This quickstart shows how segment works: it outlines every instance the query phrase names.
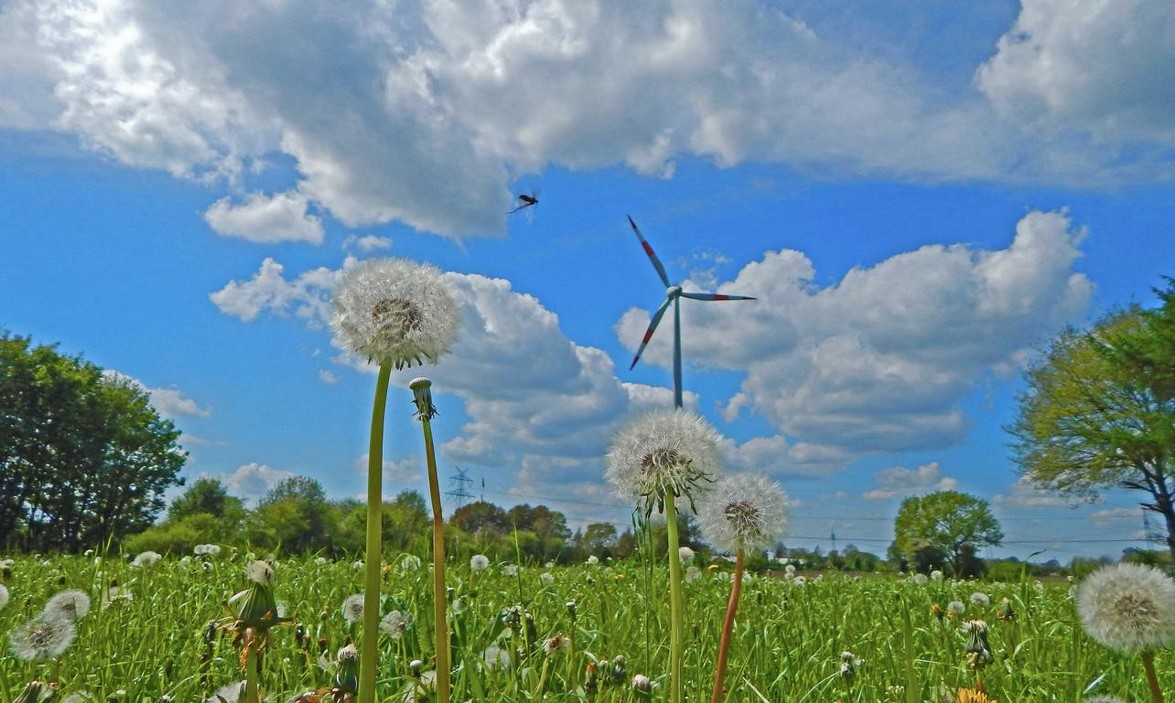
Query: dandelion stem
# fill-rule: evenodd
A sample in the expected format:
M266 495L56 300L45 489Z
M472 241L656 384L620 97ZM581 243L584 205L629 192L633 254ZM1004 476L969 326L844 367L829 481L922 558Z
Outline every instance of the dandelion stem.
M430 421L436 411L432 404L429 378L416 378L409 385L413 391L417 408L417 415L422 424L426 455L430 497L433 514L433 548L434 610L436 645L436 690L438 703L448 703L450 696L450 646L446 615L447 607L445 577L444 525L433 439Z
M1141 654L1144 670L1150 691L1152 703L1163 703L1163 697L1159 684L1154 664L1154 652L1150 649L1144 649Z
M722 628L716 666L713 688L711 698L711 703L720 703L724 698L724 680L728 659L732 629L740 595L745 562L745 552L741 548L736 551L736 561L730 596Z
M244 703L259 703L258 679L259 675L259 658L257 650L258 642L250 642L246 647L246 660L245 687L243 697Z
M392 363L386 361L380 365L373 406L369 443L365 569L364 607L359 684L358 689L359 703L374 703L376 675L378 666L378 627L379 623L382 556L382 491L383 437L386 403Z
M667 523L667 532L669 567L670 603L670 683L669 698L672 703L680 703L683 699L684 629L683 615L684 603L681 565L679 555L679 539L675 498L672 491L667 491L665 495L665 512Z

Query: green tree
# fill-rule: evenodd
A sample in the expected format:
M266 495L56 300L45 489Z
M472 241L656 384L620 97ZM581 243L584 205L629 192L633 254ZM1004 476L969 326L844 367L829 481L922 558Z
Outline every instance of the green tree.
M591 523L586 526L579 541L579 546L588 554L594 554L601 557L612 556L612 549L617 545L618 535L615 525L608 523Z
M927 556L936 553L942 556L955 576L973 576L980 564L976 556L979 548L986 545L1000 545L1003 534L986 501L957 491L943 491L920 496L907 497L901 504L894 525L895 536L894 551L925 568Z
M247 513L243 499L229 494L226 486L218 479L204 476L199 478L189 486L185 492L171 502L167 511L167 522L178 521L191 515L204 513L225 521L232 527L239 526Z
M1027 389L1020 395L1018 417L1008 429L1014 438L1015 459L1024 477L1039 488L1055 491L1076 500L1096 501L1102 488L1120 487L1146 494L1140 506L1161 516L1166 527L1168 551L1175 557L1175 512L1172 458L1175 454L1175 291L1170 287L1159 294L1164 304L1151 312L1134 307L1107 315L1086 331L1068 329L1053 341L1045 354L1026 371Z
M312 552L331 547L330 534L331 520L330 507L321 484L313 479L301 476L293 476L279 481L259 502L251 517L250 537L255 544L269 548L279 547L288 552Z
M98 546L148 527L164 507L164 490L183 481L177 477L187 457L177 443L180 432L152 408L146 390L129 379L110 374L82 358L62 355L54 346L34 346L29 339L0 332L0 547L74 551Z

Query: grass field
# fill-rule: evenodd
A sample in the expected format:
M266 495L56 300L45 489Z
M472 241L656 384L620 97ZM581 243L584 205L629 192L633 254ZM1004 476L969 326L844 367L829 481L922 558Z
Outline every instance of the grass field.
M1068 583L998 583L807 573L800 578L755 577L744 584L726 681L729 701L813 702L950 701L943 693L975 685L979 676L990 698L1005 703L1045 701L1076 702L1095 694L1114 694L1130 702L1148 697L1139 660L1105 649L1082 633ZM664 698L667 650L666 568L636 561L548 568L493 564L476 572L467 561L448 568L452 608L454 701L626 701ZM8 644L22 624L37 617L54 593L75 588L90 596L92 607L76 623L76 637L59 657L24 661L7 645L0 659L0 702L13 703L29 680L56 681L60 698L82 693L97 701L204 701L242 677L239 654L230 637L208 625L226 623L225 600L245 587L244 568L255 556L227 549L218 555L180 559L169 557L136 568L127 559L74 557L15 558L5 582L10 602L0 612L0 629ZM274 561L277 600L291 622L275 628L263 658L261 680L267 701L281 701L332 685L336 651L360 634L347 598L360 592L363 573L354 563L280 557ZM382 616L398 610L381 637L379 700L413 700L418 673L427 678L433 640L430 569L403 557L384 567ZM702 567L686 582L686 690L688 701L708 700L720 627L730 588L729 569ZM978 672L967 665L962 621L985 620L993 661ZM1175 684L1175 669L1166 652L1158 653L1158 669L1165 690ZM660 684L649 695L632 689L631 681L639 673ZM594 693L586 670L597 661ZM624 657L622 670L613 671L617 656Z

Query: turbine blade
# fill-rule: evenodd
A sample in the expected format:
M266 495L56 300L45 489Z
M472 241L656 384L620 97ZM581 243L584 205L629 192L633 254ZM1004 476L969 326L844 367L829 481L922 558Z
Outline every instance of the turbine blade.
M667 288L671 285L665 269L661 262L654 252L651 246L641 233L631 216L627 216L630 224L634 232L638 238L644 250L650 259L665 287Z
M671 301L667 298L656 311L653 316L630 366L630 371L634 368L639 359L652 337L654 332L669 306Z
M756 300L756 298L747 296L719 294L705 293L681 292L681 297L697 300L710 301L743 300Z

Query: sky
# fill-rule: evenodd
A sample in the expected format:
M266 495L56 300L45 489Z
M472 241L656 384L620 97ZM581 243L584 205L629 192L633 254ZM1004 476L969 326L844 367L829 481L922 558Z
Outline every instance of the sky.
M335 4L279 0L155 4L130 0L0 0L0 327L136 379L182 433L187 478L213 476L250 501L289 475L311 476L334 498L363 496L374 371L331 339L331 292L342 270L359 260L392 255L437 265L458 293L462 322L457 343L437 364L394 373L389 402L383 491L424 490L423 444L406 383L419 374L431 378L439 415L433 422L442 478L447 513L466 500L550 505L576 528L595 521L629 526L631 510L603 479L604 454L624 422L672 403L671 318L666 317L635 369L628 366L665 289L625 219L632 216L676 283L689 290L754 296L756 301L681 302L685 402L722 434L726 472L763 471L779 481L792 500L787 545L885 552L901 500L936 490L961 490L989 501L1006 535L987 555L1068 559L1147 546L1139 496L1110 489L1096 503L1073 506L1022 481L1008 446L1024 369L1065 325L1082 326L1123 305L1156 305L1154 290L1175 268L1175 5L1165 0L991 0L945 4L928 0L730 0L724 3L388 0ZM538 205L507 215L522 193L537 195Z

